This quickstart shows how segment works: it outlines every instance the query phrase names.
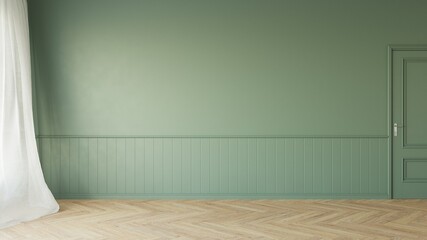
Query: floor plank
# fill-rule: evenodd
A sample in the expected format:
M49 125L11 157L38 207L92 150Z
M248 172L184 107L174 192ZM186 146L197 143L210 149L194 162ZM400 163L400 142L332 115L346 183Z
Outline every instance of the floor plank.
M427 200L208 200L73 200L59 200L61 208L59 213L26 223L0 230L0 240L35 239L194 239L355 239L400 239L427 239Z

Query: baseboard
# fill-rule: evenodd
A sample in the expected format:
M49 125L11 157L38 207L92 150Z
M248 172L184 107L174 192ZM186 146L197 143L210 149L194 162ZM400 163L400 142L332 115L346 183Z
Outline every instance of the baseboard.
M284 200L289 199L337 199L388 199L391 197L386 193L381 194L308 194L264 194L260 195L238 194L57 194L54 196L58 199L120 199L151 200L181 200L179 199L188 200L196 200L210 199L215 200L238 199L252 200L265 199L280 199Z

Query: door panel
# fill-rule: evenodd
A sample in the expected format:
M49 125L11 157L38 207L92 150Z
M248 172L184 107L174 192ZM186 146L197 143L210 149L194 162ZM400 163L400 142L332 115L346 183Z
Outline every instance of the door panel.
M426 104L427 96L427 55L426 58L410 58L404 59L403 72L403 82L404 86L403 93L404 99L403 106L404 110L403 115L406 126L404 133L404 146L427 146L427 108Z
M427 198L427 51L421 50L411 50L409 51L393 51L393 73L393 123L397 123L397 137L394 133L393 140L393 198Z
M411 181L427 181L427 159L404 159L404 176L403 180L404 182Z

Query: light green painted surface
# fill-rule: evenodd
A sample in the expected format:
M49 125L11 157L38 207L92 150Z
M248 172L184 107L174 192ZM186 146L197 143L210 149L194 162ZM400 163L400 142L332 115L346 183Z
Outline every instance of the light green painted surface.
M388 193L388 138L162 138L71 138L67 137L55 138L39 138L39 147L43 171L47 182L55 196L65 198L231 198L386 198Z
M398 198L427 198L427 129L426 125L427 115L426 107L427 97L426 93L427 89L427 47L423 47L424 50L415 51L413 50L409 51L399 50L393 51L392 57L393 103L393 121L402 127L398 129L398 136L393 138L393 197Z
M400 1L380 0L345 1L339 0L288 0L284 1L262 0L178 0L29 0L34 59L38 88L39 134L47 135L271 135L387 135L387 45L391 43L426 43L427 2L411 0Z
M386 197L389 193L387 85L387 44L426 44L427 2L411 0L344 1L340 0L217 0L29 0L30 20L38 136L49 136L39 138L41 158L46 179L56 196L65 198L69 197L100 198L105 197L128 198L136 197L241 198L283 197L332 198L371 198ZM266 138L261 136L288 136L275 138Z

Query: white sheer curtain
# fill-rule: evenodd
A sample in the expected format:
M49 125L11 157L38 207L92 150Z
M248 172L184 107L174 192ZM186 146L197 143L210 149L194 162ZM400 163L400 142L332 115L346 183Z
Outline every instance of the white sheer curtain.
M47 186L44 180L36 146L33 121L32 104L30 55L29 32L26 0L0 0L0 229L21 222L38 218L58 211L59 207Z

